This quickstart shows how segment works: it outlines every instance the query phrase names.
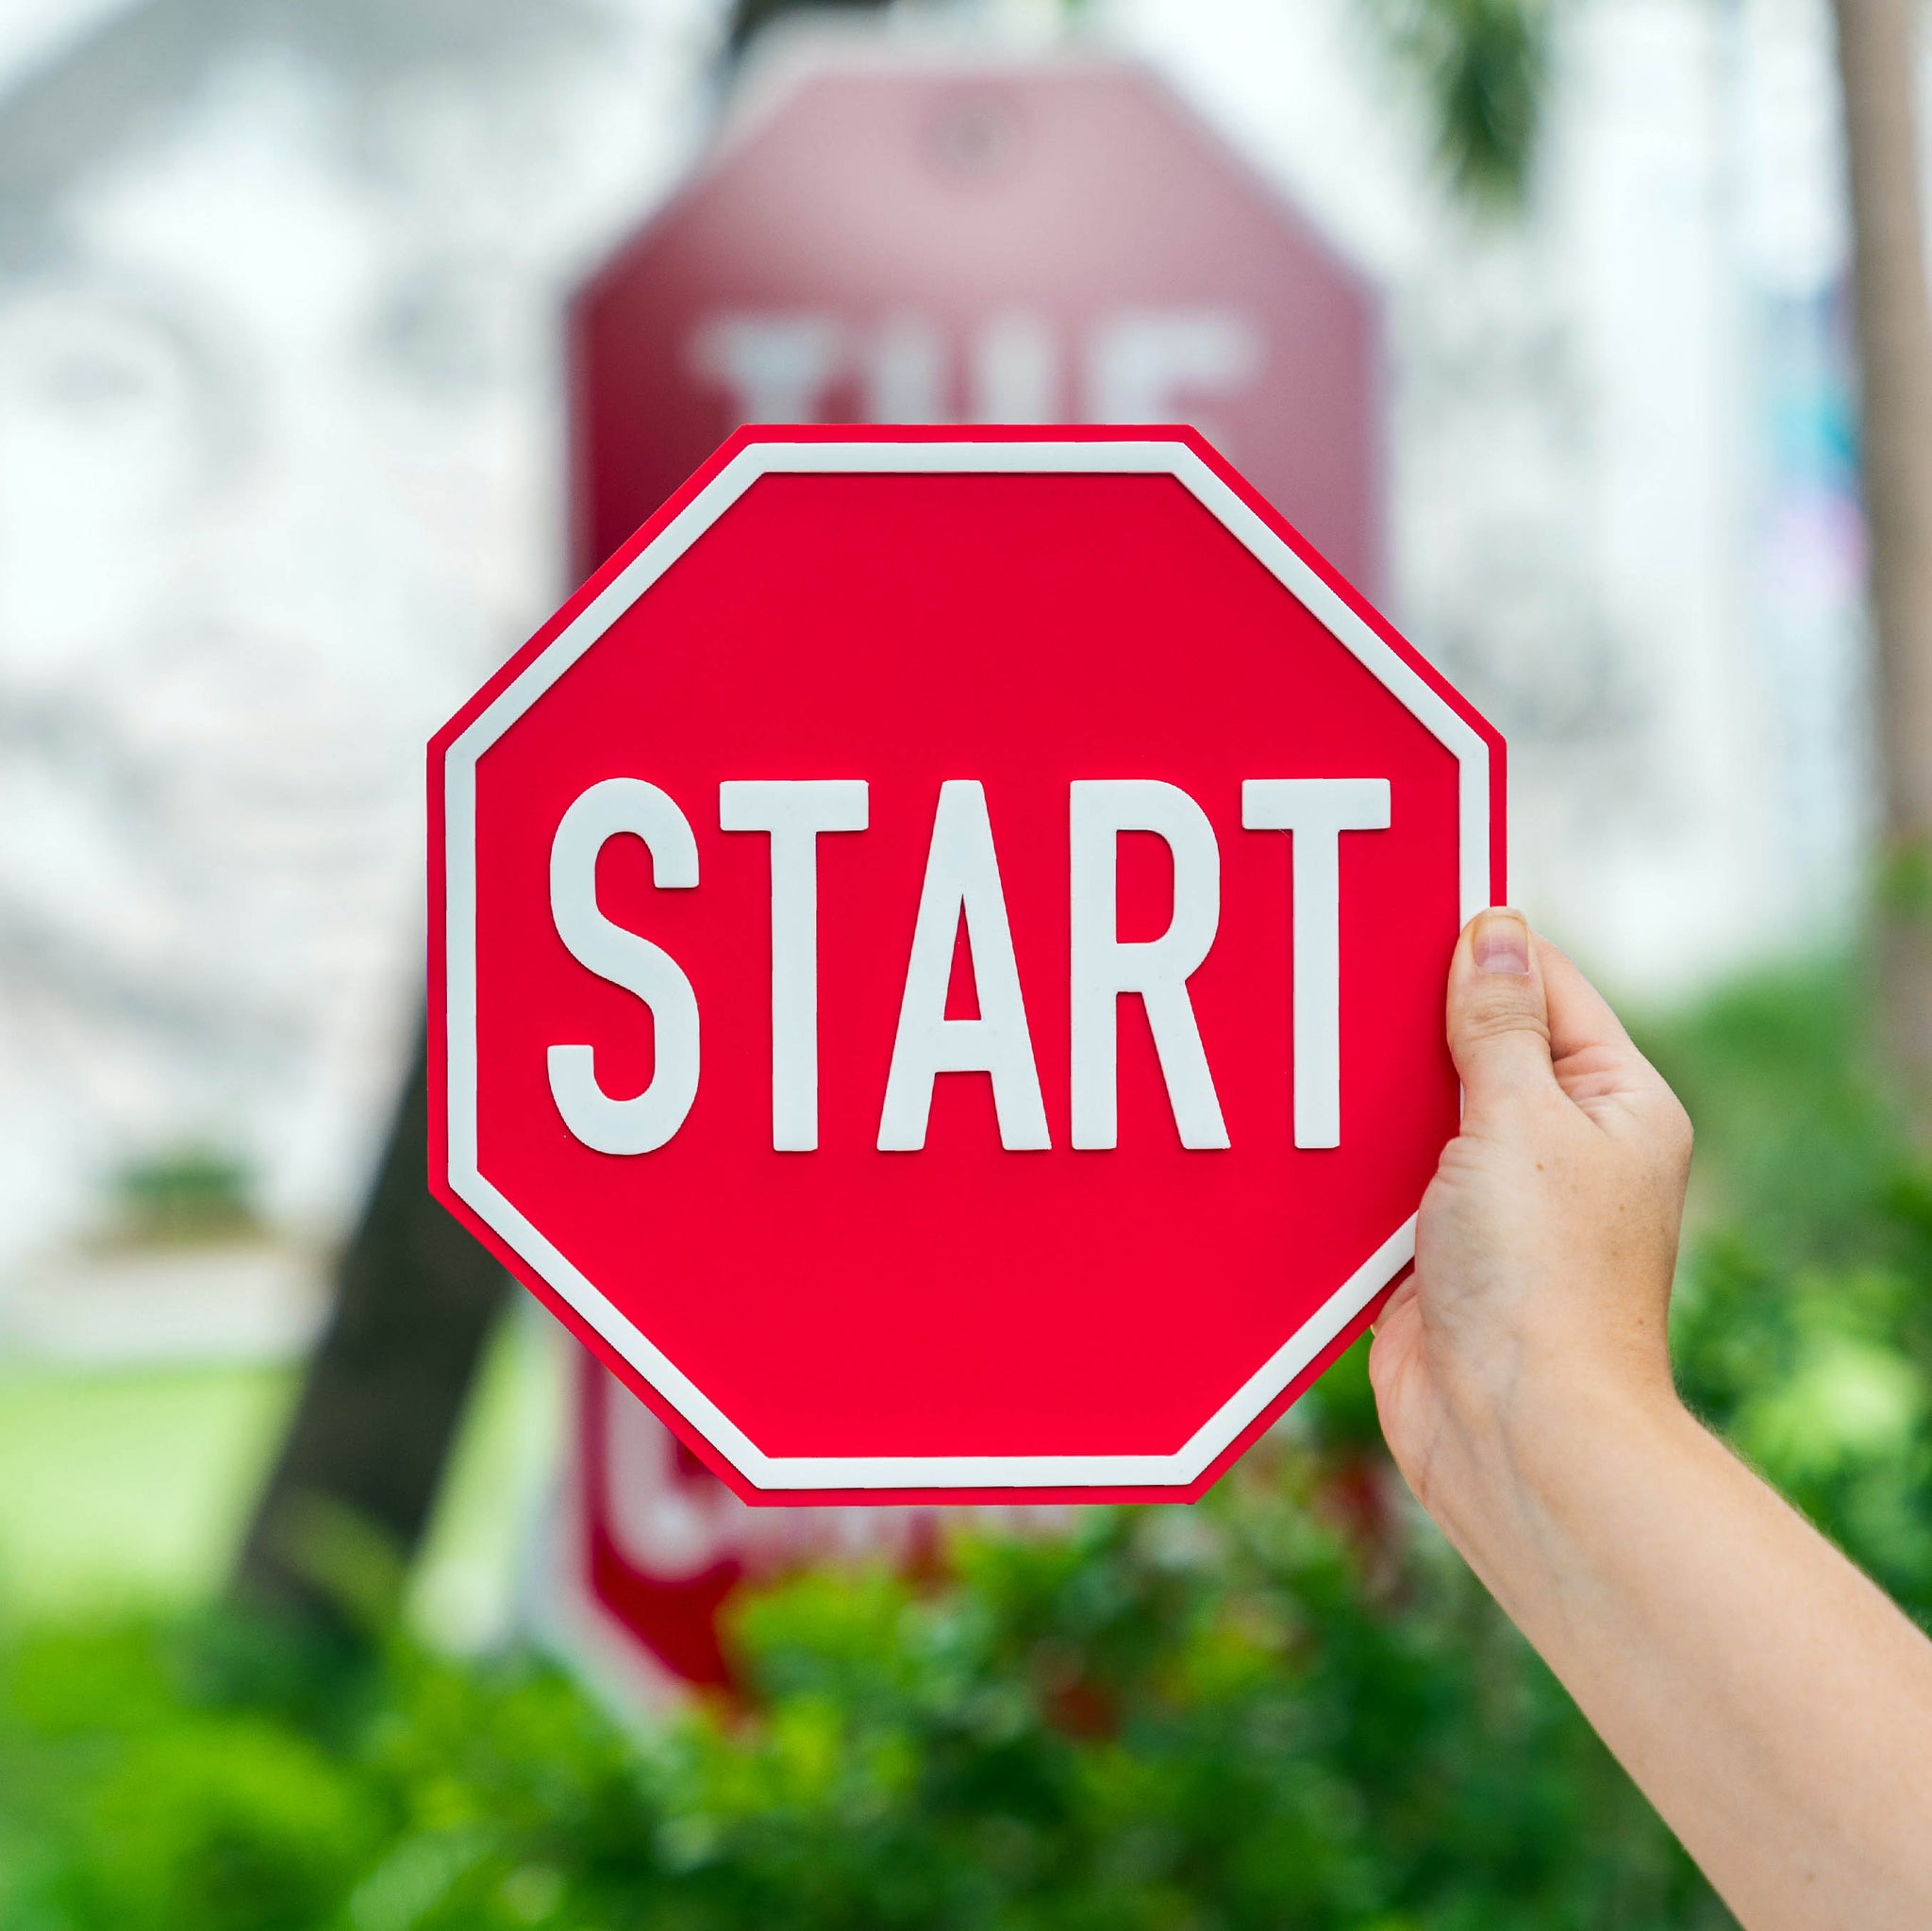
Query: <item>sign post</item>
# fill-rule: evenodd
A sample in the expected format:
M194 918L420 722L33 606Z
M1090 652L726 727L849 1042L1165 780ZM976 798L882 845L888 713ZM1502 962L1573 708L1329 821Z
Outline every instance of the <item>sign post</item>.
M1191 1499L1354 1339L1410 1257L1414 1211L1458 1107L1440 1020L1443 967L1461 921L1501 892L1502 745L1491 729L1206 441L1186 429L748 430L732 439L437 736L432 754L434 1181L446 1203L742 1498L766 1502Z

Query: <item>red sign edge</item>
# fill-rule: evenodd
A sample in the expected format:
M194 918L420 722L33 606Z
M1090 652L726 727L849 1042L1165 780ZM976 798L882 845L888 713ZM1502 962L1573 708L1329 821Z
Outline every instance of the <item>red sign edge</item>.
M872 1489L766 1490L755 1486L455 1193L448 1181L443 761L448 747L509 683L745 448L758 442L1173 441L1187 446L1483 740L1489 754L1491 898L1506 902L1506 744L1500 733L1197 432L1184 425L758 425L740 427L431 737L427 749L428 1185L432 1194L528 1290L747 1505L775 1507L1008 1503L1024 1494L1030 1502L1065 1504L1189 1503L1198 1500L1371 1325L1409 1269L1403 1270L1281 1390L1201 1473L1186 1485L1141 1487Z

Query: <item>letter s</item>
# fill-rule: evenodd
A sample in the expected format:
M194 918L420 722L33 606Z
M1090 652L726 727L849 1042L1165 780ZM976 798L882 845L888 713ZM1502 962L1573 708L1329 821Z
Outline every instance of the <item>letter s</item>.
M590 786L565 811L552 841L549 903L558 935L575 959L592 973L636 995L651 1008L655 1024L656 1065L650 1084L634 1098L616 1100L605 1093L595 1079L592 1048L586 1044L552 1045L546 1054L550 1091L565 1125L579 1141L601 1153L630 1156L660 1148L679 1130L694 1100L699 1077L699 1014L693 989L680 967L656 944L607 920L595 903L597 858L607 840L623 833L638 836L651 854L654 882L658 888L691 888L698 883L698 856L690 824L667 793L643 780L620 776Z

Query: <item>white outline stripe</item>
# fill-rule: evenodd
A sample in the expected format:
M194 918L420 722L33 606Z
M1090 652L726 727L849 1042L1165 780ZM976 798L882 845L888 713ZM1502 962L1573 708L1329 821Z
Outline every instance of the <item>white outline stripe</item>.
M770 474L1171 474L1458 759L1459 898L1464 921L1490 903L1489 750L1481 736L1184 442L1124 441L758 442L741 451L450 745L444 760L445 974L449 1184L490 1227L758 1489L774 1491L882 1489L1185 1487L1198 1477L1413 1257L1414 1218L1406 1221L1181 1449L1171 1455L884 1457L774 1457L764 1454L481 1174L477 1162L475 914L475 762L760 476Z

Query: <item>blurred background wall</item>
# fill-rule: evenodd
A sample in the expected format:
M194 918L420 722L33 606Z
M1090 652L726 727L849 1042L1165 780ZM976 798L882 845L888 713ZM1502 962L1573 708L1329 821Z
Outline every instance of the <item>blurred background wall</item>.
M421 741L456 698L533 625L560 589L555 311L580 266L664 184L702 126L716 11L706 5L237 5L216 0L43 8L38 35L15 25L0 90L0 773L1 1243L9 1261L97 1221L115 1173L192 1148L245 1157L265 1215L298 1232L333 1233L364 1178L375 1120L390 1106L420 971Z

